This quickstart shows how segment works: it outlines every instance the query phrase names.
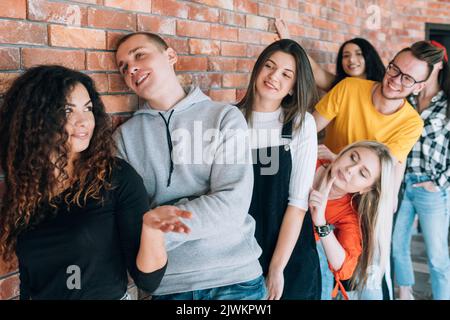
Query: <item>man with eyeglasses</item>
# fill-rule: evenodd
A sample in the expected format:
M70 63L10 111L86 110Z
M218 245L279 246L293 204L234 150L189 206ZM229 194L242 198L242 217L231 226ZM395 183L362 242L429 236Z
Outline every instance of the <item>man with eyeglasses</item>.
M408 47L399 52L389 64L384 77L381 83L357 78L349 77L343 80L318 102L313 113L319 132L326 127L326 133L323 144L335 154L339 152L346 146L354 142L362 140L374 140L386 144L399 164L404 162L410 150L419 137L423 128L423 122L419 115L406 99L412 93L417 94L424 88L425 83L432 71L426 62L414 56Z
M324 143L335 155L346 146L356 141L363 140L374 140L384 143L389 147L392 154L399 162L403 162L420 135L423 127L423 122L418 114L406 99L412 93L417 94L423 89L431 71L426 62L418 59L406 48L399 52L389 64L382 83L350 77L343 80L321 99L315 108L314 116L318 132L326 127L326 134Z
M412 93L417 94L424 88L425 82L430 76L432 69L427 63L414 55L410 48L405 48L398 53L388 65L385 75L381 83L357 78L348 77L335 86L329 93L322 98L316 106L313 115L316 121L318 132L326 127L326 134L323 143L330 151L330 157L338 153L346 146L354 142L362 140L373 140L383 143L389 148L396 163L393 191L396 199L404 173L406 157L420 136L423 128L423 122L419 115L406 99ZM367 295L362 297L368 299L382 299L381 282L380 286ZM389 266L387 266L385 277L389 277ZM390 292L392 298L392 288L388 288ZM389 287L391 281L387 281Z

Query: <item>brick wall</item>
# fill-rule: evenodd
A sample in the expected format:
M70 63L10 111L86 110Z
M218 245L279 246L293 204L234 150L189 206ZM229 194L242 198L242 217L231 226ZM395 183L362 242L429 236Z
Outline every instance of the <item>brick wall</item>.
M258 0L81 0L73 1L51 0L0 0L0 100L14 78L27 68L35 64L58 63L87 73L94 78L107 108L117 124L136 109L139 102L136 96L131 94L116 71L113 51L118 37L130 31L150 31L160 33L180 55L176 68L183 85L198 84L214 99L233 102L243 95L254 60L264 47L273 41L275 36L273 23L275 18L283 18L288 24L292 36L301 43L311 56L328 69L333 70L336 52L343 41L358 36L364 37L372 42L386 62L401 48L425 37L425 23L450 23L450 0ZM0 299L11 299L18 295L18 281L14 263L0 263ZM0 192L3 187L0 173Z

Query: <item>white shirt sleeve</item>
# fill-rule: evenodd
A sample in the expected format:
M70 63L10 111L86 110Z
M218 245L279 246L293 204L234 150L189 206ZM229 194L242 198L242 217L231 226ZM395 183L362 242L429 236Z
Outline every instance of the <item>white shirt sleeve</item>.
M291 155L292 159L292 167L289 190L288 204L297 207L306 211L308 208L308 203L309 193L313 183L317 159L317 138L316 125L314 119L311 114L306 113L303 126L294 132L294 136L290 144Z

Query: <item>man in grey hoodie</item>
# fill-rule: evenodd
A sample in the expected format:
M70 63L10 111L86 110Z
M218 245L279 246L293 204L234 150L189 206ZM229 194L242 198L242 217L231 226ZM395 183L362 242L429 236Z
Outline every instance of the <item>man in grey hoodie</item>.
M166 234L166 243L168 254L168 267L160 286L154 293L153 299L264 299L267 294L258 258L262 252L254 237L255 222L248 212L251 200L253 184L253 175L249 145L246 141L247 124L242 114L236 107L211 101L199 88L192 88L188 94L184 91L175 74L174 65L177 61L177 54L161 37L150 33L135 33L126 36L119 41L116 54L117 64L126 84L146 102L130 119L117 130L115 136L118 146L119 156L129 162L143 178L152 208L164 204L170 203L193 214L192 220L183 221L192 229L189 234Z

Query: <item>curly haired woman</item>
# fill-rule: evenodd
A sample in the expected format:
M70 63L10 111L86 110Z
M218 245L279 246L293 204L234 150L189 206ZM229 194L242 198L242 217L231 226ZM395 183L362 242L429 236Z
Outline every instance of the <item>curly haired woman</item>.
M171 206L163 206L150 211L147 197L142 179L130 165L114 156L115 151L110 121L92 81L87 75L59 66L39 66L30 69L17 79L7 93L0 111L0 164L5 172L6 189L0 210L0 252L4 260L9 260L16 252L19 262L21 299L127 299L128 271L138 287L151 292L159 285L167 264L167 257L164 245L163 231L189 232L188 228L180 221L178 217L190 217L190 213Z

